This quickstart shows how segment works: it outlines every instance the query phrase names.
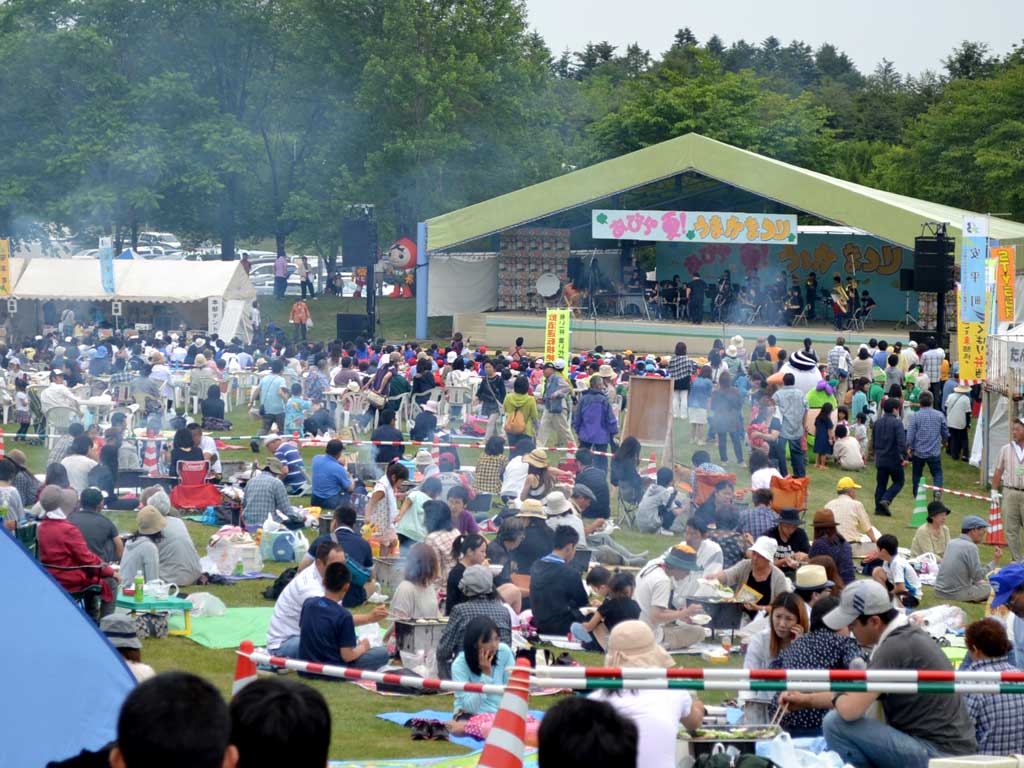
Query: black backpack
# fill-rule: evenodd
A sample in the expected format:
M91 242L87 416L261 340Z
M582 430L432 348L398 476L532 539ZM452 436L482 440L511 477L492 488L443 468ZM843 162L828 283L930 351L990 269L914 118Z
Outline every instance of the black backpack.
M265 599L276 601L277 599L287 586L295 577L298 572L297 567L292 567L283 571L276 579L273 584L265 589L262 594Z

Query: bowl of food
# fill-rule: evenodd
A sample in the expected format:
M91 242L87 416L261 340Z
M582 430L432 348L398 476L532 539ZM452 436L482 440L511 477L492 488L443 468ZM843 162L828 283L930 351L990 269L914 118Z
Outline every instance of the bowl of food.
M707 614L700 613L694 615L690 617L690 621L695 624L703 626L708 624L712 621L712 617Z
M500 564L488 564L488 567L492 575L496 577L502 573L504 566Z

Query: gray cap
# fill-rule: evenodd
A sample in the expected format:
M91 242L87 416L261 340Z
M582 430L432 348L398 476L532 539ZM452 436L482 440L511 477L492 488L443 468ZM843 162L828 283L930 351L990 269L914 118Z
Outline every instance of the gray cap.
M839 606L825 615L822 622L833 631L849 626L858 617L884 614L892 608L892 602L885 587L874 579L865 579L853 583L845 587L841 595Z
M104 617L100 622L100 629L114 647L118 648L141 649L142 644L138 637L135 622L126 614L118 614L114 613Z
M571 497L583 497L588 499L593 502L598 500L593 491L587 486L583 484L577 484L572 488Z
M459 589L467 598L490 594L494 592L493 576L488 568L482 565L473 565L466 569L459 583Z
M968 531L983 528L988 528L988 522L979 516L975 515L969 515L963 519L961 526L961 531Z

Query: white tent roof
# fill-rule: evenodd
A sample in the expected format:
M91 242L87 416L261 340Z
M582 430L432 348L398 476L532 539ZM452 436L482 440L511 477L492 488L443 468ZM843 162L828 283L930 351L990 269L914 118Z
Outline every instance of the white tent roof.
M47 299L77 301L105 301L114 300L156 303L187 303L203 301L210 297L221 297L225 299L255 299L256 292L239 262L210 261L206 262L153 260L117 260L113 261L115 292L111 294L103 291L100 274L100 261L93 259L72 260L42 258L14 266L21 259L11 259L13 288L11 295L21 299Z

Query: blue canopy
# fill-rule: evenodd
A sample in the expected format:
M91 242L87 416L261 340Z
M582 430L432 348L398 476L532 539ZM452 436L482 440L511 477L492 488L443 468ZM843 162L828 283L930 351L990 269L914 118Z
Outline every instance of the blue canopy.
M3 691L5 715L0 718L0 742L5 766L43 766L49 761L66 759L85 749L95 750L115 739L117 718L122 703L135 685L135 679L116 650L83 611L70 598L68 594L24 548L5 531L0 533L0 583L6 585L3 608L6 642Z

